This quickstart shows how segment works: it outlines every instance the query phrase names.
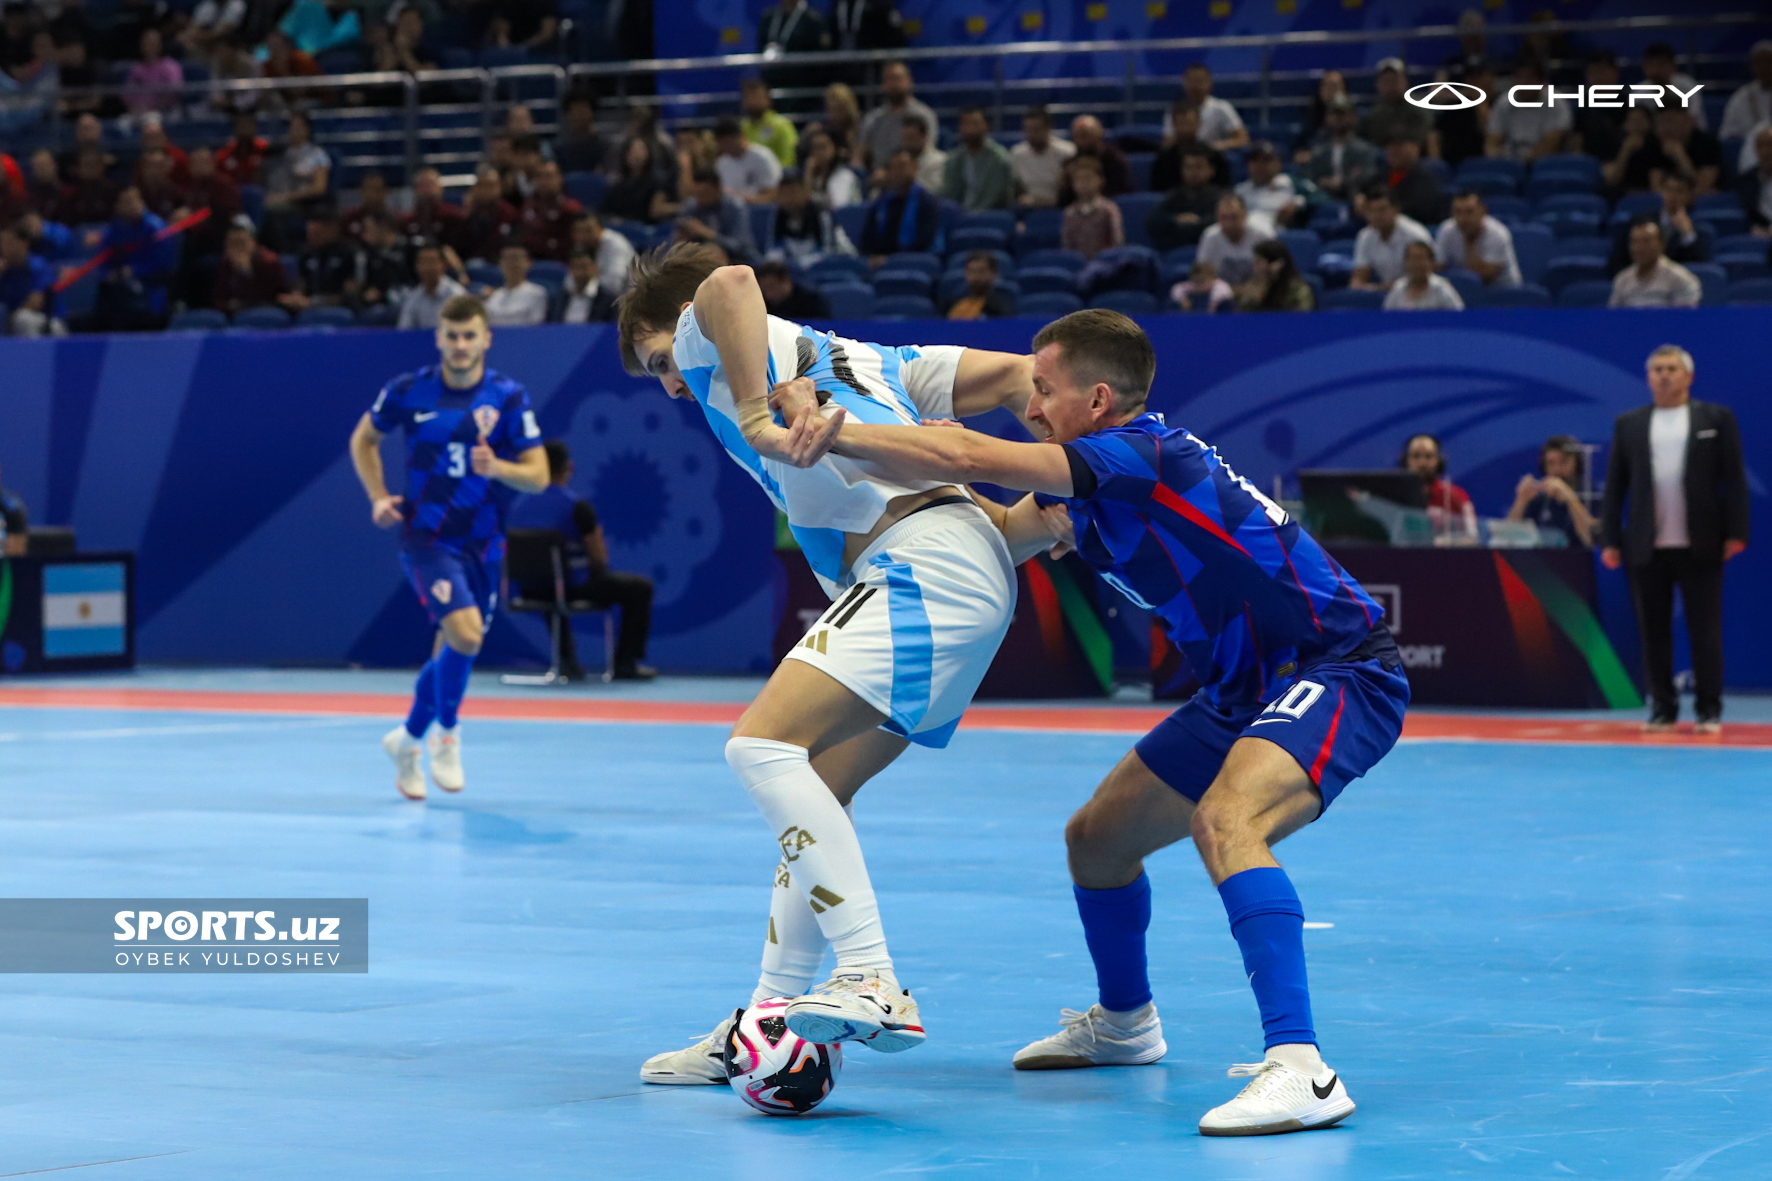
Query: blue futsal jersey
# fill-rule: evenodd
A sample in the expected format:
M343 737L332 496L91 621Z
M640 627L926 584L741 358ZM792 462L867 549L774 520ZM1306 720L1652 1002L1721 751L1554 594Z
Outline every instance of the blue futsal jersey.
M482 435L499 459L514 461L521 452L542 445L541 433L524 386L489 368L475 388L456 390L445 385L435 365L393 379L382 389L370 411L371 423L384 435L403 428L407 450L403 542L408 546L437 546L482 557L500 547L507 510L518 492L507 484L474 474L469 454Z
M1383 616L1382 608L1283 510L1225 464L1211 447L1152 412L1065 445L1073 476L1073 495L1067 501L1080 556L1128 597L1157 614L1215 705L1234 708L1272 701L1286 692L1311 665L1344 657L1359 647ZM1061 498L1040 496L1041 503L1057 503Z

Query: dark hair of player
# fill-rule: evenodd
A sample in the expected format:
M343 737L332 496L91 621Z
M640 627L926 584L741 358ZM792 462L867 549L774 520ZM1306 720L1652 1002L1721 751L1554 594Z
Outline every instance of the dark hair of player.
M473 295L463 294L453 297L444 304L439 314L440 320L455 323L464 323L475 318L486 319L486 310L481 300Z
M630 268L630 285L617 302L618 350L625 370L633 376L647 376L647 370L637 353L637 341L641 335L673 328L684 304L692 301L698 288L722 263L720 252L698 243L679 243L651 250L637 257Z
M1065 367L1078 383L1105 383L1113 392L1117 412L1125 413L1144 405L1154 377L1156 356L1148 336L1133 320L1118 312L1101 308L1073 312L1044 326L1033 338L1031 349L1036 353L1049 345L1058 344Z

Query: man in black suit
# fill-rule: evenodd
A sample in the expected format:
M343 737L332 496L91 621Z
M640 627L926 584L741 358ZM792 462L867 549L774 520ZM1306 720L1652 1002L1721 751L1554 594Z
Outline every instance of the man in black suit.
M1694 365L1691 355L1676 345L1663 345L1650 355L1646 369L1653 404L1620 415L1615 422L1604 500L1602 562L1611 569L1627 566L1640 628L1652 710L1646 729L1666 730L1678 720L1678 700L1673 681L1673 594L1678 585L1686 613L1695 682L1697 733L1720 733L1723 678L1722 593L1724 563L1745 550L1749 536L1749 497L1737 423L1729 408L1690 399Z

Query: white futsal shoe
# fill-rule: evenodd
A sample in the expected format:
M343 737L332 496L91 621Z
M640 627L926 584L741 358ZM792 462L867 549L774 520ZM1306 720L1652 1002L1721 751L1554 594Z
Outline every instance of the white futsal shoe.
M790 1000L784 1015L788 1028L798 1036L814 1043L858 1042L883 1053L897 1053L922 1044L926 1036L920 1021L919 1006L891 975L880 975L867 970L840 970L812 992Z
M656 1055L645 1061L640 1070L641 1082L663 1085L719 1085L728 1082L724 1059L725 1043L736 1021L744 1010L738 1010L717 1024L707 1036L689 1047Z
M421 800L426 798L427 790L423 764L424 747L421 742L410 735L405 726L401 725L385 735L382 741L383 748L396 765L396 787L406 799Z
M1354 1112L1355 1106L1338 1075L1325 1066L1316 1077L1271 1058L1261 1063L1234 1065L1227 1073L1232 1077L1254 1076L1233 1100L1208 1112L1199 1123L1200 1134L1208 1136L1241 1136L1274 1134L1330 1127Z
M428 741L431 763L431 777L441 789L451 792L460 792L466 786L461 756L460 724L455 727L446 729L440 726L433 729Z
M1027 1046L1015 1054L1012 1063L1017 1070L1054 1070L1101 1066L1124 1066L1156 1063L1167 1051L1155 1003L1149 1003L1132 1013L1112 1015L1099 1004L1092 1005L1087 1011L1061 1010L1061 1031Z

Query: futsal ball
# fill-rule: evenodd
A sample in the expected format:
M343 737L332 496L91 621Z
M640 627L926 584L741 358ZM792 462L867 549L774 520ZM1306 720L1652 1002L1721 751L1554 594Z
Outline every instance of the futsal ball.
M789 1030L785 1020L787 998L771 998L758 1002L742 1012L729 1033L723 1055L729 1085L749 1106L770 1115L801 1115L814 1109L831 1093L842 1065L841 1045L810 1043Z

